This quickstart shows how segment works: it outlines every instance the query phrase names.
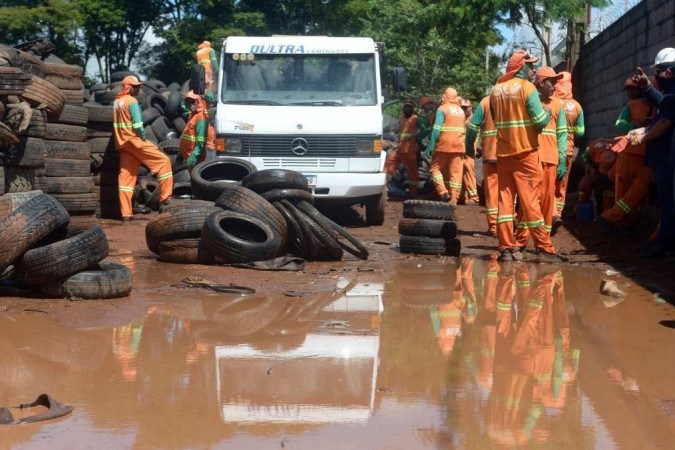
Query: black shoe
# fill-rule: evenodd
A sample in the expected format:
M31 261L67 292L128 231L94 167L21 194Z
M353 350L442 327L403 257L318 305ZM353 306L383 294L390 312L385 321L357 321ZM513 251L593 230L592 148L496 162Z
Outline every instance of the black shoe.
M514 260L513 255L510 249L506 249L502 251L501 251L497 259L500 262L513 262ZM521 258L522 260L522 255Z
M129 216L131 217L122 217L121 221L124 223L127 223L132 221L133 219L133 217Z
M560 216L554 216L552 219L552 228L550 234L550 236L554 236L557 232L560 227L562 226L563 222Z
M149 214L153 211L148 207L144 205L137 205L133 207L133 213L136 214L143 214L141 215Z
M441 198L441 201L445 202L449 202L450 200L450 195L449 193L445 193Z
M557 253L550 253L539 251L537 255L537 262L542 263L554 264L558 264L566 262L568 258L566 258L561 255Z

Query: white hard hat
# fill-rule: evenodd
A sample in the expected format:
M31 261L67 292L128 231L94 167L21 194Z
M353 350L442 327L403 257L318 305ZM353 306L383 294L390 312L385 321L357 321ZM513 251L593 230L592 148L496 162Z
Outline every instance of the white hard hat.
M675 48L663 48L658 52L656 56L654 65L651 67L655 67L661 65L670 63L675 65Z

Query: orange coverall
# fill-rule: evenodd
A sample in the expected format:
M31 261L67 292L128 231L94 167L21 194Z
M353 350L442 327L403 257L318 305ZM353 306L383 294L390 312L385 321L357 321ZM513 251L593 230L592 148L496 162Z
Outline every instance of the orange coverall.
M435 121L428 148L433 152L430 167L430 173L436 194L442 199L447 193L449 196L449 203L456 205L458 200L462 184L462 179L464 148L464 140L465 130L464 126L465 114L458 102L456 91L451 88L446 91L454 91L454 94L444 95L442 105L437 109Z
M475 171L475 158L468 155L465 155L463 159L463 174L462 178L463 192L459 195L464 197L464 202L472 202L479 203L480 200L477 189L477 181ZM465 129L468 127L472 119L473 115L472 115L465 119Z
M138 169L141 164L145 165L152 173L156 175L159 183L160 196L159 200L161 204L172 196L173 182L170 159L161 152L157 146L145 138L140 110L137 100L123 90L115 100L113 109L114 135L116 147L120 153L120 169L118 179L118 186L121 212L122 218L133 217L132 198L138 174Z
M385 173L393 175L400 164L403 163L410 182L409 187L411 193L416 195L419 178L418 158L417 160L418 151L417 136L420 132L419 123L419 118L417 114L413 114L409 119L403 115L399 116L400 132L399 146L392 152L388 156L385 163Z

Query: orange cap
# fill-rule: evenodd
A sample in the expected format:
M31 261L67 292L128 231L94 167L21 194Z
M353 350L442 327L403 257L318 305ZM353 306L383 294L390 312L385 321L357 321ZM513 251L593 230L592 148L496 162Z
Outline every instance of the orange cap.
M552 78L558 80L562 78L564 74L557 74L550 66L544 66L537 70L536 77L536 82L540 82L546 79Z
M539 60L539 58L530 55L527 51L521 49L516 51L515 51L509 59L506 69L505 74L501 76L498 80L500 82L504 82L514 77L522 68L526 63L533 63Z
M204 40L201 44L198 45L198 49L201 49L206 47L210 47L211 45L212 44L208 41Z
M122 81L122 85L135 86L142 85L142 82L139 81L137 77L132 75L128 75L127 77L126 75Z

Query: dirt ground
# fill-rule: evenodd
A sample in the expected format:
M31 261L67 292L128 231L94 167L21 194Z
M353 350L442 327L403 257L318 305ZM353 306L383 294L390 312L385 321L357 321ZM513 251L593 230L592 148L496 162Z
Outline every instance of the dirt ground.
M329 216L344 225L365 244L371 254L367 261L357 259L346 252L342 262L308 262L303 272L282 272L260 271L220 266L161 264L162 273L157 275L158 284L174 286L184 278L191 275L200 275L213 282L242 285L253 288L258 292L298 292L315 293L333 289L337 279L348 276L361 282L381 280L383 274L392 273L396 264L405 261L446 261L453 258L440 256L403 254L399 252L397 223L402 216L402 201L388 201L384 226L368 227L364 225L358 208L331 209ZM553 240L558 250L569 258L568 264L622 273L675 305L675 277L669 276L675 272L675 267L664 259L650 260L638 259L635 247L644 236L622 237L606 237L597 224L579 224L568 218ZM75 302L60 300L32 299L30 294L6 287L0 287L0 295L4 296L0 312L11 312L19 310L37 310L47 314L68 315L70 323L77 323L80 317L84 327L92 317L115 316L117 309L115 301ZM146 247L144 228L154 213L125 224L114 220L101 220L109 241L110 251L108 260L134 266L157 258ZM485 209L481 206L459 206L456 213L463 254L483 259L496 254L497 240L486 235ZM530 246L525 254L526 260L535 258ZM643 230L645 237L650 230Z

